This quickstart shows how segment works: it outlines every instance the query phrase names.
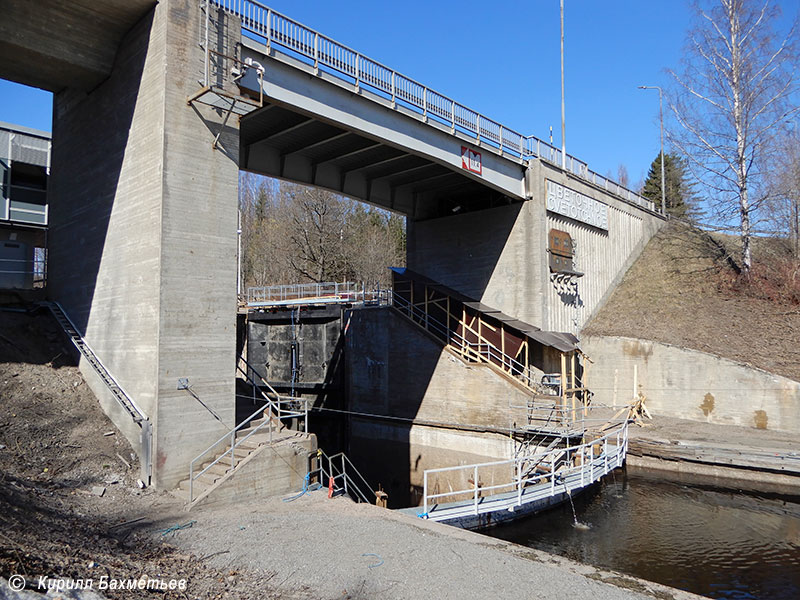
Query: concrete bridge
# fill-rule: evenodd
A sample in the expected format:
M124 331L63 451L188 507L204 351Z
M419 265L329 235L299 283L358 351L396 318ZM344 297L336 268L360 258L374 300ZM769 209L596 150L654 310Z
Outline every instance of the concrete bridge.
M185 476L188 461L226 430L191 396L195 395L233 425L236 346L236 211L239 168L322 187L408 215L408 266L414 270L540 328L576 333L601 303L662 221L648 201L592 172L586 164L533 137L523 135L251 0L41 0L4 0L0 30L0 76L54 91L54 126L49 194L50 214L48 295L59 301L102 362L149 417L153 430L153 475L156 486L172 487ZM86 369L87 379L107 411L136 446L139 435L99 379Z

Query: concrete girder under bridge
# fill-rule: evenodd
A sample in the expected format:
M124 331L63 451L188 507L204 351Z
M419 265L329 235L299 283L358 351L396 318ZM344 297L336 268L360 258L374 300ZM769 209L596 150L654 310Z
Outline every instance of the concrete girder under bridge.
M493 148L483 147L448 127L398 105L393 106L391 101L324 72L314 73L313 67L280 53L265 54L266 48L245 37L242 59L251 59L264 66L263 81L264 107L243 117L240 124L240 168L267 175L321 187L421 220L462 211L527 200L525 175L528 163L518 157L501 155ZM462 147L480 153L480 173L471 172L462 166ZM249 69L238 86L257 95L259 86L256 69Z
M157 4L155 0L38 0L3 0L0 10L0 77L55 92L69 87L89 91L109 77L122 37Z

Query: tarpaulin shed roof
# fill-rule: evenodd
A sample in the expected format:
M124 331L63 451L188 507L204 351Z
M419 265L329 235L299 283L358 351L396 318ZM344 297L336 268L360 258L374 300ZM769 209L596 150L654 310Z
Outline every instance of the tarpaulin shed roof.
M505 314L499 310L484 304L453 289L407 268L391 268L394 274L401 277L424 285L430 289L437 291L461 303L468 308L482 313L487 317L494 319L500 322L507 328L515 330L545 346L552 347L562 352L570 352L578 349L579 339L570 333L544 331L535 326Z

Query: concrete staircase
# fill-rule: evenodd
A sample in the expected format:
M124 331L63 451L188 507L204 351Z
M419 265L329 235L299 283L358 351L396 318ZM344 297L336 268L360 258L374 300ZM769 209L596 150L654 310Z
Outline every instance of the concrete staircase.
M201 504L224 501L232 497L242 498L246 494L262 490L266 496L295 491L300 486L307 471L307 455L316 451L316 440L314 435L292 430L285 427L275 428L270 436L268 425L252 434L256 428L266 423L266 417L250 421L250 427L236 432L236 445L209 457L198 469L200 473L190 486L190 477L180 482L177 495L185 501L187 511ZM301 465L297 465L293 471L290 465L279 459L287 450L302 455ZM278 459L276 461L264 460L262 453ZM275 462L266 469L264 463Z
M284 493L302 485L308 472L308 454L316 450L316 437L308 432L308 401L300 398L280 396L268 382L262 380L270 393L261 389L255 379L257 375L251 366L242 357L236 367L264 404L233 429L224 435L189 463L189 477L179 484L179 494L185 493L187 510L213 497L217 501L236 498L241 499L249 494L254 497ZM300 432L288 429L284 421L302 420L305 431Z

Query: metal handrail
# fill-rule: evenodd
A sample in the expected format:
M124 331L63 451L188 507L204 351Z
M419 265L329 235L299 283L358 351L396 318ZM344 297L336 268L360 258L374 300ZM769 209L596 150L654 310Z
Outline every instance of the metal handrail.
M309 476L318 473L323 477L332 479L336 490L343 490L357 502L363 502L375 505L375 498L371 502L367 497L377 497L371 487L346 454L342 452L329 456L320 448L316 453L310 456L322 459L316 469L309 469ZM368 492L364 492L360 484L348 474L347 465L357 475L360 482ZM334 467L337 459L342 463L337 473ZM339 478L342 482L341 487L336 483ZM324 468L324 461L327 461L328 469ZM325 484L325 481L319 483Z
M333 296L340 297L344 295L357 294L363 292L363 287L354 282L326 282L322 283L294 284L261 287L249 287L247 291L248 302L274 302L310 298L316 298Z
M528 367L509 355L504 353L494 345L484 342L471 342L461 335L456 333L445 325L413 305L397 293L392 293L392 306L400 312L413 320L419 325L425 326L429 330L433 327L434 331L444 338L445 343L454 349L463 351L468 354L478 362L482 362L499 367L500 365L490 360L493 356L504 365L508 365L509 370L500 369L506 374L520 381L534 392L538 393L543 391L541 386L530 376ZM485 355L475 348L481 346L486 346L490 349ZM421 322L412 317L417 316ZM454 340L458 344L453 344Z
M349 303L381 301L388 296L389 290L377 288L368 290L363 284L352 282L324 282L326 283L292 284L263 287L248 287L247 292L247 305L255 307L285 304L299 304L303 301L338 302Z
M189 475L189 502L194 502L193 485L195 480L204 474L213 466L229 455L231 464L231 471L236 465L236 459L235 450L257 432L266 426L269 426L269 441L272 442L274 424L273 418L280 422L288 418L305 417L305 426L307 434L308 403L306 399L281 396L270 386L271 390L275 393L277 399L272 399L259 388L255 382L237 362L237 368L259 392L265 401L264 405L260 407L245 420L229 432L225 434L198 455L190 462ZM195 476L195 464L217 448L224 442L229 442L230 445ZM237 438L237 434L259 416L263 414L268 408L270 412L264 421L241 438ZM304 404L304 411L282 409L282 404L292 404L300 402ZM250 365L243 359L240 359L251 369Z
M292 412L290 416L304 416L304 432L308 434L308 399L291 396L286 396L279 394L271 384L259 374L257 370L243 357L239 358L246 366L248 370L242 369L238 363L236 368L243 374L252 387L260 393L263 399L272 404L272 408L279 420L283 418L281 404L287 404L294 408L294 405L302 403L304 407L302 413ZM261 387L249 373L253 373L268 389L274 395L274 399L271 398L259 388Z
M473 499L473 512L476 516L482 512L479 500L486 497L486 492L494 492L488 496L504 493L500 490L517 492L516 500L511 504L519 507L523 502L523 491L526 487L547 482L551 485L548 495L552 496L569 490L566 480L568 476L580 474L580 488L594 482L614 468L621 465L627 452L628 438L628 419L620 423L617 429L597 439L564 448L557 448L543 453L509 459L425 470L423 477L423 515L427 518L431 518L430 514L439 505L438 501L429 509L431 502L447 497L469 497ZM429 494L429 475L446 472L451 473L458 471L471 471L472 479L472 487ZM513 466L514 474L511 481L485 486L479 486L481 469ZM530 461L534 458L539 458L538 464L548 460L552 466L549 473L529 476L531 469L523 471L523 464ZM598 457L594 457L593 448L602 443L602 452ZM580 457L580 465L563 466L571 463L570 457ZM609 452L609 446L613 446L613 457ZM557 464L562 464L561 468L557 470Z
M433 119L471 137L477 144L492 147L501 154L506 152L521 159L537 158L562 167L561 150L534 136L525 136L507 127L403 74L280 13L255 0L207 0L241 20L242 28L265 41L268 53L275 43L308 60L317 73L324 66L352 81L356 87L367 86L384 94L394 108L399 100L420 112L426 122ZM568 171L654 213L655 205L638 194L588 169L589 165L568 154L564 163Z

